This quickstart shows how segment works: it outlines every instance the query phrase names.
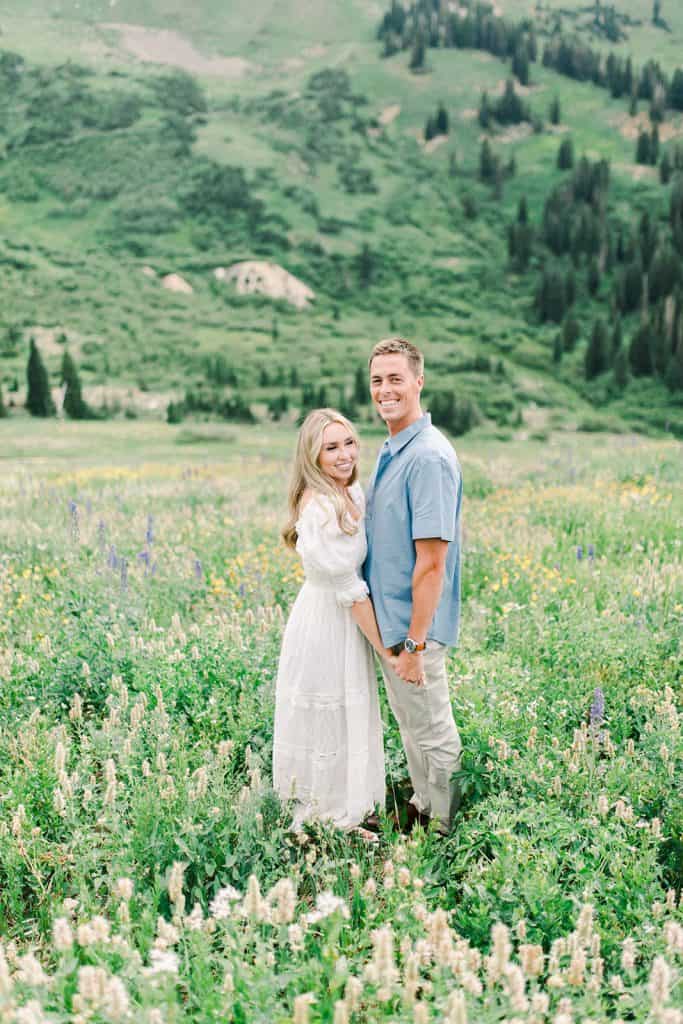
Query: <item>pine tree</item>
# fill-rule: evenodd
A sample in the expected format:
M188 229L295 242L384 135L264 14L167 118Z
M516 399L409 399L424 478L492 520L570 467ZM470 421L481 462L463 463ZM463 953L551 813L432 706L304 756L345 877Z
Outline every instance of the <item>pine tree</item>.
M683 390L683 329L679 335L678 343L675 350L671 356L666 372L665 379L666 383L670 390L675 391Z
M435 122L432 116L430 115L427 120L425 125L424 134L425 141L429 141L434 138L437 133Z
M81 420L90 418L91 414L90 410L83 398L81 384L76 365L67 350L63 355L61 371L62 384L66 386L63 405L64 414L72 419Z
M436 134L447 135L449 132L450 123L447 111L442 103L440 103L436 115L435 122Z
M657 165L659 158L659 151L660 145L659 130L656 123L653 127L650 139L650 162L653 166Z
M669 183L671 177L672 171L671 163L669 155L667 151L664 151L660 162L659 169L660 182L665 185Z
M526 195L522 195L519 202L518 207L517 220L518 224L527 224L529 219L528 206Z
M563 350L567 352L573 351L580 336L580 327L578 321L570 314L564 320L561 333L562 335Z
M618 315L617 317L614 326L611 338L611 351L613 360L616 360L617 354L623 350L623 337L621 319Z
M411 70L415 71L424 70L425 64L425 42L422 33L418 31L415 37L409 65Z
M363 289L367 289L372 283L375 273L375 256L368 243L364 243L360 253L357 258L357 262L359 281L360 285Z
M522 44L515 52L512 63L512 71L522 86L528 86L529 82L529 58L527 52L526 46Z
M553 346L553 362L558 365L562 359L564 349L562 337L562 333L558 332L554 337Z
M8 411L4 403L2 388L1 382L0 385L0 419L8 417Z
M481 97L480 106L478 114L478 119L481 126L486 129L490 127L492 115L490 102L488 94L485 90Z
M355 402L359 405L365 405L368 400L368 380L365 366L361 364L357 367L355 372L353 393Z
M591 296L595 296L597 293L600 286L601 278L599 264L597 259L593 258L590 263L588 271L587 282L588 291Z
M654 25L658 25L660 23L661 13L661 0L653 0L653 6L652 21Z
M29 358L27 366L27 396L26 407L31 415L39 417L50 417L56 415L56 410L51 394L47 372L34 339L31 337Z
M629 348L629 363L634 376L646 376L652 374L651 347L651 332L649 322L644 322L639 327L633 336Z
M550 106L549 117L551 123L556 126L560 124L561 118L561 109L559 97L555 96Z
M480 176L482 181L486 182L490 182L495 179L497 165L498 161L493 153L491 146L488 139L484 139L480 152Z
M614 360L613 372L615 385L621 392L625 389L629 381L630 376L627 353L622 346L616 353Z
M574 158L573 143L571 137L566 137L562 141L558 150L557 165L560 170L567 170L573 168L574 164Z
M592 380L608 368L608 339L607 328L602 320L596 320L585 356L585 376L587 380Z
M650 135L645 131L641 131L638 138L636 149L636 154L635 158L637 163L643 165L649 165L651 161L651 146Z

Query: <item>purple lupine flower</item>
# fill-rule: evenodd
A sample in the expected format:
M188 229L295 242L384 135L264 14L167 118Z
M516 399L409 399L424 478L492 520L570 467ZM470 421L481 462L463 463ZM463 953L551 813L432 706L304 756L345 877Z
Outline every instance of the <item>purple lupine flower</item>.
M98 543L101 550L103 550L105 545L106 524L101 518L98 523L97 531Z
M147 576L149 570L150 562L150 555L149 550L146 548L139 552L137 557L145 566L145 576Z
M123 556L120 561L120 579L121 589L124 593L127 589L128 583L128 566L127 561Z
M157 561L154 561L151 567L151 569L150 573L152 577L156 576L158 565Z
M116 551L116 547L112 544L110 547L109 552L107 563L109 567L113 570L118 568L119 562Z
M88 515L91 515L92 511L92 502L90 498L86 499L86 510Z
M203 568L200 559L196 558L194 561L194 566L193 566L195 578L199 581L203 580Z
M587 552L589 560L593 561L595 557L595 549L593 544L589 544L588 547Z
M69 511L72 516L77 514L77 505L74 499L70 499L68 505Z
M148 516L146 534L145 538L147 543L149 544L153 543L154 539L154 521L153 517L150 513Z
M594 691L593 701L590 710L590 723L593 728L599 727L603 723L605 708L605 699L603 691L597 686Z
M582 546L577 546L576 551L576 555L577 561L581 561L583 558L583 550Z

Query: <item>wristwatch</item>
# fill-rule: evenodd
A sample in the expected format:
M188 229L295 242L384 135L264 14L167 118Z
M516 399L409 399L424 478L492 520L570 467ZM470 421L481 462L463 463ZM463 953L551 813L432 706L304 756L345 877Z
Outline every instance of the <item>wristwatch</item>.
M405 650L411 654L424 651L426 648L426 642L419 643L410 637L406 637L403 645Z

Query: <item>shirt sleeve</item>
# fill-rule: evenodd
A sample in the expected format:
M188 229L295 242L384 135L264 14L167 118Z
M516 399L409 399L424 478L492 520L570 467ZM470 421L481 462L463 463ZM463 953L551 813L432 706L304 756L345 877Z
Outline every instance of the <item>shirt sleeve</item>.
M440 455L428 455L415 462L408 477L408 490L411 513L411 530L413 540L424 539L440 539L451 542L458 538L459 497L461 482L458 468Z
M306 574L310 573L333 589L338 604L348 607L367 598L369 593L367 585L357 572L354 538L340 530L333 504L326 496L316 495L306 506L299 518L297 525L298 536L296 549L302 559ZM360 522L359 529L364 528Z

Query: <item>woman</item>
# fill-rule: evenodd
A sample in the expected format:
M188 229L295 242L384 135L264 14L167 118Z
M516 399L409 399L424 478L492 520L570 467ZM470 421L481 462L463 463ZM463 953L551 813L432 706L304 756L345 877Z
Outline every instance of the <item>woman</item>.
M273 770L274 787L283 799L294 799L294 829L310 818L326 819L342 829L357 829L366 839L377 838L359 827L377 805L384 806L385 781L382 736L375 671L370 643L384 658L388 654L382 646L368 589L359 572L366 555L363 490L357 482L358 438L350 422L334 409L320 409L309 413L300 429L289 494L289 519L282 532L286 544L297 551L302 560L305 580L292 609L283 637L276 687Z

